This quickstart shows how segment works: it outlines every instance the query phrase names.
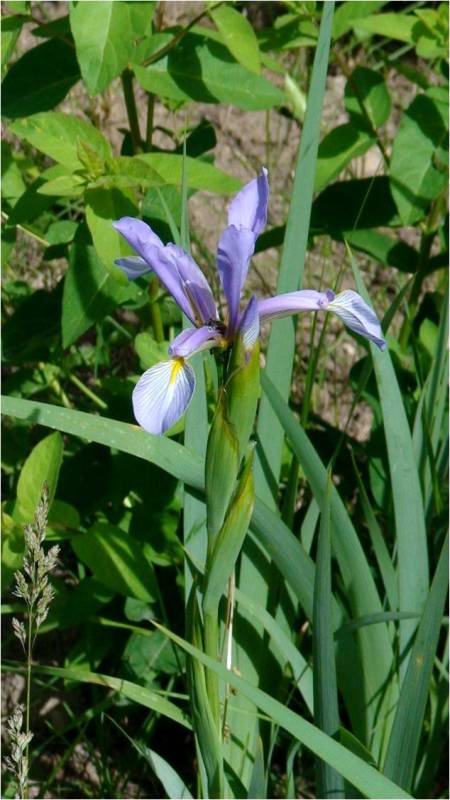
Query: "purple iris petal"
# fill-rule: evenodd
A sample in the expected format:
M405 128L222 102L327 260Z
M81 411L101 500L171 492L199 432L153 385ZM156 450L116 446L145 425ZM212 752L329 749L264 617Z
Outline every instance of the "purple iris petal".
M255 243L255 235L250 229L237 227L230 225L223 233L219 241L217 257L217 264L223 288L229 308L229 333L233 335L237 326L241 291L247 274L250 259L253 255Z
M346 290L337 295L328 306L328 310L333 312L341 318L345 325L355 332L372 341L382 350L386 349L386 344L378 318L373 310L363 299L359 294L352 290Z
M269 192L268 176L267 169L262 168L260 175L251 181L241 190L230 204L228 214L228 224L249 229L253 231L256 238L265 227L267 220L267 212Z
M190 328L183 331L174 339L169 348L169 354L174 357L182 357L186 358L192 356L197 352L217 346L223 337L218 328L214 326L209 325L198 328Z
M135 387L132 398L134 414L140 426L149 433L158 435L162 434L176 423L188 406L193 394L195 386L195 375L192 367L181 358L178 358L162 362L146 371L141 377Z
M119 266L129 279L132 280L137 278L152 271L152 268L148 265L144 259L139 256L130 256L116 259L114 263Z
M260 320L265 320L292 315L304 311L315 311L327 308L329 304L335 297L334 293L330 290L323 292L312 290L299 290L301 291L292 292L265 299L258 301L258 311Z
M126 240L131 247L146 261L145 249L150 245L160 247L164 246L161 240L152 230L149 225L142 221L131 217L123 217L120 220L113 222L113 226Z
M253 294L242 316L239 327L239 331L246 350L250 350L254 345L258 339L260 327L259 325L258 302L255 296Z

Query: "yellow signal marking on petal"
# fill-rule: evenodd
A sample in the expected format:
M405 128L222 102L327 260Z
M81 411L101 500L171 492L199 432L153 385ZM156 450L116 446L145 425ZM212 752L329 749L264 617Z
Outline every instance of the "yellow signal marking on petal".
M184 365L184 358L179 357L179 358L174 359L174 364L173 364L171 372L169 385L171 385L176 382L177 376L180 370Z

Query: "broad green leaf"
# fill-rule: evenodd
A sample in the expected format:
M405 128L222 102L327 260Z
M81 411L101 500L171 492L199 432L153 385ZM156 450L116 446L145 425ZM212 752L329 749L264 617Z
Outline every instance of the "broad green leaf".
M26 189L21 170L17 162L17 154L14 154L10 144L2 140L1 147L1 194L2 198L12 204L14 204Z
M80 160L78 146L80 141L85 141L104 160L112 157L110 145L100 132L93 126L76 117L70 116L61 112L43 112L13 123L10 127L13 133L19 137L24 139L43 153L72 170L82 169L83 165Z
M46 180L37 190L38 194L46 196L57 197L80 197L83 193L86 186L86 181L85 177L75 174L60 175L52 179Z
M210 15L222 36L223 42L235 59L245 68L257 74L261 73L261 62L257 37L250 22L238 11L230 5L223 5L211 10Z
M111 186L142 186L146 188L163 185L165 182L164 178L160 175L148 164L139 156L119 156L109 161L106 166L106 174L102 175L93 183L93 187Z
M35 670L42 674L52 675L62 679L97 685L116 691L119 695L160 714L188 729L191 727L186 715L173 703L157 692L127 680L74 667L48 667L35 665Z
M404 42L413 43L414 39L413 33L414 28L417 24L417 20L414 16L399 12L387 12L368 16L363 19L357 20L356 26L360 29L376 35L383 36L389 39L396 39Z
M388 351L382 352L370 342L371 357L373 361L382 413L394 507L398 561L397 565L399 610L409 612L422 610L428 591L428 549L422 495L414 454L410 429L401 393L391 358ZM417 625L413 620L404 620L400 626L400 640L402 653ZM368 296L356 263L351 256L352 267L358 291L369 302Z
M336 10L333 23L333 39L338 39L349 31L354 27L357 27L359 20L367 16L371 15L386 4L386 0L377 1L371 0L366 0L366 2L355 2L352 0L345 0Z
M329 186L316 198L312 207L311 218L311 232L315 234L327 233L331 235L357 229L365 229L384 226L397 226L401 225L397 209L392 197L388 176L379 176L374 178L354 179L338 182Z
M84 534L72 538L71 545L78 558L91 569L95 578L111 589L125 596L131 596L150 603L157 598L157 590L152 562L146 546L131 535L121 529L105 523L97 523Z
M332 482L331 473L328 473L319 534L314 589L313 630L313 653L314 719L316 726L329 735L334 737L340 728L333 632L331 582L331 511L330 502ZM319 797L345 797L344 784L341 775L318 759L317 766L317 792Z
M56 245L70 243L73 239L78 227L78 223L71 220L64 220L51 223L46 232L46 238L49 245Z
M32 522L42 491L43 483L47 482L49 489L49 502L51 503L55 494L63 453L63 441L60 433L56 432L44 438L35 446L25 462L20 474L17 487L17 512L23 522Z
M73 48L65 42L57 38L52 38L28 51L9 69L2 83L2 113L9 118L25 117L41 112L49 111L61 102L71 88L80 78L79 68Z
M41 177L39 177L27 186L24 192L17 200L9 216L8 225L20 225L24 223L28 224L38 218L50 207L55 203L53 197L45 197L41 195L40 188L45 184Z
M114 275L116 282L126 284L128 279L115 267L114 262L116 258L129 255L133 252L122 236L115 230L112 223L124 216L138 217L138 209L131 196L118 189L88 189L85 194L86 202L86 219L93 241L96 252L106 270Z
M94 248L81 241L74 241L70 249L69 266L64 282L61 324L62 329L63 347L68 347L96 322L111 312L116 305L134 295L137 288L135 285L123 285L120 275L116 278L115 272L107 270L96 254Z
M384 773L407 790L412 786L415 765L422 731L431 675L437 647L448 586L448 534L444 543L419 626L416 634L395 715L384 766Z
M129 62L133 48L131 23L128 4L124 2L114 2L114 0L92 0L88 3L82 2L72 3L70 9L70 24L75 43L77 57L83 80L91 97L104 90L114 78L121 74Z
M371 124L375 129L384 124L389 116L391 108L391 99L385 82L380 74L366 67L358 66L352 73L346 84L345 93L345 108L355 123L367 128L367 120L361 108L362 103Z
M228 683L238 691L248 698L277 724L301 742L317 756L325 761L369 798L410 798L409 794L392 782L371 766L313 725L274 699L268 694L237 675L234 671L228 670L220 663L210 658L194 646L161 625L154 623L161 631L195 659L217 674L224 683Z
M150 34L152 29L152 22L156 5L155 0L143 0L140 2L136 2L132 0L125 3L127 4L133 38L139 39Z
M1 35L1 68L2 72L7 63L11 57L24 22L24 17L18 14L13 14L2 18Z
M200 189L217 193L231 194L238 191L241 187L241 181L223 172L213 165L205 161L187 156L186 161L186 172L189 189ZM166 183L179 187L181 183L183 155L168 153L147 153L139 155L139 161L143 161L155 170Z
M283 104L283 93L266 79L247 70L233 59L226 48L212 41L190 33L164 57L146 67L135 66L135 74L140 84L145 90L170 99L182 102L191 100L207 103L222 103L231 104L248 111L257 111Z
M375 230L367 229L348 231L345 236L347 242L354 248L366 253L372 258L387 266L392 266L398 268L401 272L412 273L416 271L418 264L418 252L410 245L398 239Z
M431 201L439 195L447 184L448 178L445 172L438 170L435 165L436 152L448 138L448 125L442 107L429 97L423 94L416 97L403 115L398 133L394 140L390 169L390 179L392 194L398 209L403 225L411 225L423 217ZM414 152L414 159L410 156Z
M314 188L316 192L320 191L343 171L346 166L355 158L365 153L376 141L374 137L350 123L346 123L335 128L322 140L319 146Z

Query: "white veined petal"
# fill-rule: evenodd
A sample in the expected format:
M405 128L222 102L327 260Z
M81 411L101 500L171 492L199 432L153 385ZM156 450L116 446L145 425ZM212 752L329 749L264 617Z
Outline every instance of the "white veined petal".
M252 349L258 339L260 330L258 308L256 297L252 296L243 315L240 326L240 334L246 351Z
M133 408L135 417L141 427L151 434L161 435L175 424L184 413L192 397L195 386L195 375L192 367L181 358L175 358L168 361L161 362L148 370L141 376L133 392Z
M332 311L337 314L348 327L355 332L372 341L383 351L386 347L386 343L382 331L380 323L374 311L363 299L358 293L352 290L346 290L337 295L333 301L329 303L327 310Z

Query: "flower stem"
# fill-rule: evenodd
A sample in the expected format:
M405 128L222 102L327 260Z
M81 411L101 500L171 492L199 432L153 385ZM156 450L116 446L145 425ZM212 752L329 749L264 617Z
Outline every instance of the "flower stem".
M102 410L106 410L108 406L106 403L93 392L84 384L82 383L76 375L70 374L69 373L68 378L83 394L90 399Z
M133 152L136 153L141 149L141 139L139 126L139 122L136 104L133 87L133 74L129 69L125 69L122 73L121 78L125 102L129 123L133 148Z
M152 280L149 285L150 301L150 311L154 335L157 342L164 342L164 332L160 308L157 299L159 288L155 280Z
M152 142L153 130L154 116L155 96L153 93L149 93L148 98L147 112L146 131L146 151L149 152L152 150Z

